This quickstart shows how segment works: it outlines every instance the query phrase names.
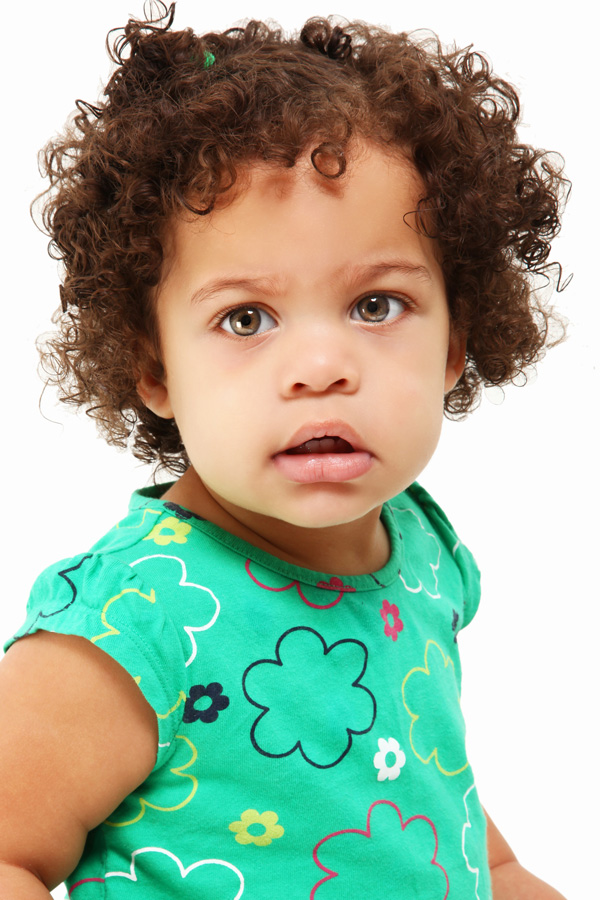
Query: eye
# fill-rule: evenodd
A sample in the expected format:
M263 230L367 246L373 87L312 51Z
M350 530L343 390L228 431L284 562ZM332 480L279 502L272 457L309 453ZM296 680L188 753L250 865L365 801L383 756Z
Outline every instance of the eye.
M253 307L240 307L228 312L220 323L220 327L229 333L240 336L253 336L264 332L274 327L276 323L272 316L263 310Z
M395 318L402 314L408 308L408 303L392 296L382 293L374 293L361 298L352 309L351 318L357 320L361 320L368 323L376 323Z

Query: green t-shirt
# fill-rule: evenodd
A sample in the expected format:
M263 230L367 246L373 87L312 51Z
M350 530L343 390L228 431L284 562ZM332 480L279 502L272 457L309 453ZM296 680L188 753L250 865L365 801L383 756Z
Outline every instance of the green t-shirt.
M10 642L40 629L84 636L115 658L134 678L158 717L157 763L147 780L89 835L82 859L68 881L72 900L238 900L392 900L491 900L484 818L465 751L464 726L459 703L461 674L456 636L475 614L479 599L479 575L473 559L431 497L416 484L383 507L382 518L390 538L391 558L379 572L356 576L314 572L278 560L178 506L159 500L160 487L134 493L128 515L88 552L48 568L34 584L25 625Z

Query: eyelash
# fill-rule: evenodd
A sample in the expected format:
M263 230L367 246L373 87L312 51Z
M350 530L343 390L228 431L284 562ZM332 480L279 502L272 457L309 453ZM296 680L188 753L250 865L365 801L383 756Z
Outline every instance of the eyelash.
M350 318L368 325L376 325L382 328L395 321L403 315L411 311L414 307L413 301L403 295L397 296L389 292L381 291L373 291L366 294L356 300L351 309ZM393 315L389 321L385 318L371 322L358 316L353 315L362 302L374 300L379 298L385 298L401 305L405 308ZM262 332L256 332L250 335L237 335L232 331L225 329L223 325L233 313L245 310L252 310L267 316L275 321L274 317L258 305L244 304L229 307L221 312L217 318L215 324L229 335L242 338L253 336Z
M275 321L274 317L260 306L248 304L246 305L236 305L228 308L222 311L217 318L215 323L217 327L222 329L229 335L235 337L242 337L242 338L255 335L235 335L234 331L229 331L223 327L224 324L233 313L248 310L256 311L260 314L268 316Z
M354 303L350 316L352 319L361 321L365 324L377 325L382 327L395 321L402 316L413 309L414 305L405 295L398 296L390 292L382 291L374 291L366 294L361 297ZM381 298L388 300L401 305L404 308L388 319L387 317L370 322L362 317L356 317L353 315L358 309L361 303L372 301Z

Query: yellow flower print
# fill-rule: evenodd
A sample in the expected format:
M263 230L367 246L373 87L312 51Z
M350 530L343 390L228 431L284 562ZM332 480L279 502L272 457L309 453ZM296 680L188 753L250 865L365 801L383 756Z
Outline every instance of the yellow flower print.
M425 647L424 667L413 668L405 677L402 686L402 694L404 705L411 718L409 737L412 750L422 763L427 764L433 759L439 771L444 775L450 777L460 774L468 768L465 745L465 728L460 707L460 699L458 691L458 679L452 659L446 656L440 646L434 640L429 640ZM434 708L445 708L450 716L443 720L443 728L439 718L432 714Z
M187 542L187 535L190 531L192 526L188 523L181 521L175 517L169 517L156 524L144 540L153 540L157 545L164 546L172 542L182 544Z
M174 776L191 781L192 785L191 790L186 782L188 793L178 804L166 807L154 804L133 792L113 814L124 814L125 821L105 820L104 824L113 827L124 827L135 824L143 818L148 808L161 812L174 812L183 808L193 799L198 787L198 780L196 776L185 771L196 762L198 753L194 744L185 735L175 735L176 739L183 742L191 753L191 757L181 765L171 768L170 771ZM137 805L136 815L131 819L125 811L130 807L132 802ZM172 710L162 717L166 718ZM178 702L174 709L180 704ZM185 790L182 784L181 789ZM182 747L180 752L184 752Z
M266 811L260 815L256 809L248 809L242 813L241 820L233 822L228 826L232 832L236 832L235 840L242 845L253 843L258 846L267 846L275 839L280 838L284 833L283 827L277 823L279 818L274 811ZM262 826L265 830L257 834L248 831L251 826Z

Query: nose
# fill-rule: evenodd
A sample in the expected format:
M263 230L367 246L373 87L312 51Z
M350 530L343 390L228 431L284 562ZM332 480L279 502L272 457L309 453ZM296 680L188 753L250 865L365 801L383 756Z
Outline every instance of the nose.
M287 398L334 393L350 394L355 392L359 385L359 362L355 347L348 335L340 334L338 330L327 328L319 331L311 329L307 334L290 336L290 340L285 349L282 361L282 394Z

